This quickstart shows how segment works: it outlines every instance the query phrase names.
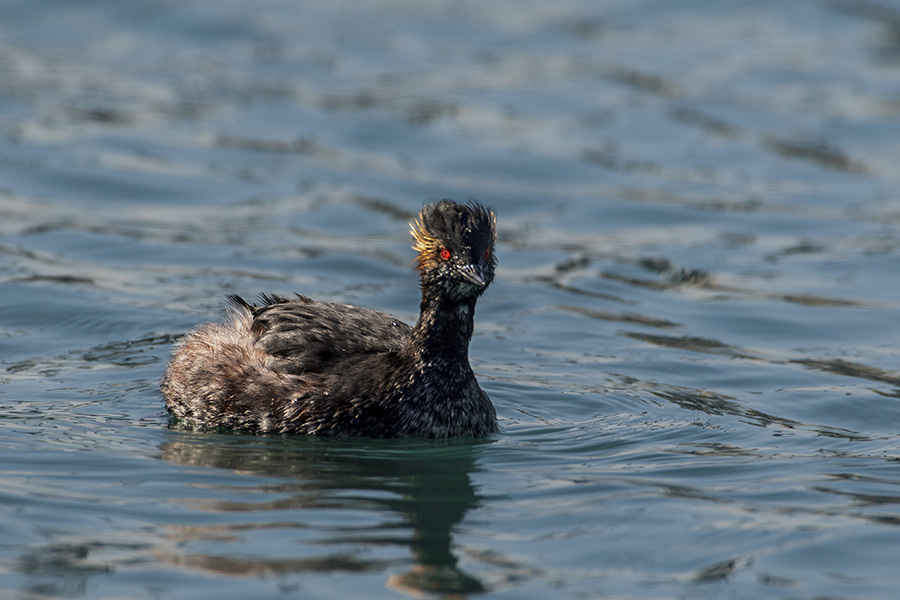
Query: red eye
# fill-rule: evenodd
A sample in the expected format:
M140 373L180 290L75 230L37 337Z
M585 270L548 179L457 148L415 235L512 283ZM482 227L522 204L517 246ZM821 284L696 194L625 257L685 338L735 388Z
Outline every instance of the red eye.
M490 249L486 249L484 255L484 259L486 260L490 260L491 254L491 253Z
M449 260L451 257L451 252L446 248L442 248L440 252L440 255L443 260Z

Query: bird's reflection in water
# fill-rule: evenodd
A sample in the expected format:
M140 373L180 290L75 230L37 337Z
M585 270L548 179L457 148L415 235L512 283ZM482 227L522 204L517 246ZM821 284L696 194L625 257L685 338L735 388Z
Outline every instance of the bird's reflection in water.
M387 586L415 595L430 593L461 595L483 591L482 582L460 570L452 550L453 529L479 501L470 478L479 446L469 441L350 441L195 434L160 445L160 458L179 465L225 469L244 474L279 478L279 483L266 482L253 488L251 498L224 487L220 496L184 500L189 505L209 513L258 513L267 511L284 514L265 524L254 517L238 522L171 526L180 549L194 541L237 541L250 530L276 536L286 530L312 535L310 545L298 544L296 558L246 558L246 553L189 553L176 550L161 558L180 567L230 575L258 576L275 574L383 571L389 574L398 559L390 547L409 547L414 565L403 574L388 575ZM309 554L310 548L348 546L347 552ZM377 518L359 525L359 510ZM317 524L317 514L328 510L327 522ZM346 511L346 522L335 525L335 513L339 521L341 511ZM360 557L359 547L365 548L372 559Z

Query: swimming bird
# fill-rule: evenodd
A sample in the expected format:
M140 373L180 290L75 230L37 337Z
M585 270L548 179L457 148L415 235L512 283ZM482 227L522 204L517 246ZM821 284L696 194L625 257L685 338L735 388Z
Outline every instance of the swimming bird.
M191 332L177 344L160 386L171 416L188 426L207 426L261 433L292 433L325 436L416 437L486 436L498 430L495 407L478 383L469 363L468 350L473 331L476 301L495 278L496 219L493 211L475 202L464 204L444 200L426 205L409 225L421 290L420 315L413 327L383 312L344 304L317 301L305 296L260 295L260 304L250 304L238 295L230 295L231 313L223 323L207 323Z

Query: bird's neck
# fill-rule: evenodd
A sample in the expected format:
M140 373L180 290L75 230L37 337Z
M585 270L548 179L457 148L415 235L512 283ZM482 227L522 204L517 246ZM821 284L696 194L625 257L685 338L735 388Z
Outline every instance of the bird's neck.
M420 315L411 335L410 345L419 360L427 364L455 364L468 366L468 348L474 329L475 298L460 302L452 302L423 293Z

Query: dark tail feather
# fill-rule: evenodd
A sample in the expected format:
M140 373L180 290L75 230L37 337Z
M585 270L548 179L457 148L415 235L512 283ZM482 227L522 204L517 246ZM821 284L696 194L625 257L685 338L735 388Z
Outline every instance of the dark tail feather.
M261 293L258 297L263 304L267 306L275 304L279 304L289 302L289 299L283 296L276 294Z
M231 306L239 310L244 310L248 311L252 313L254 308L254 307L245 301L240 295L236 294L230 294L226 296L226 299Z
M238 309L253 312L270 305L289 302L290 300L283 296L276 294L260 293L258 298L263 306L257 306L249 303L237 294L230 294L226 296L226 299L231 306Z

